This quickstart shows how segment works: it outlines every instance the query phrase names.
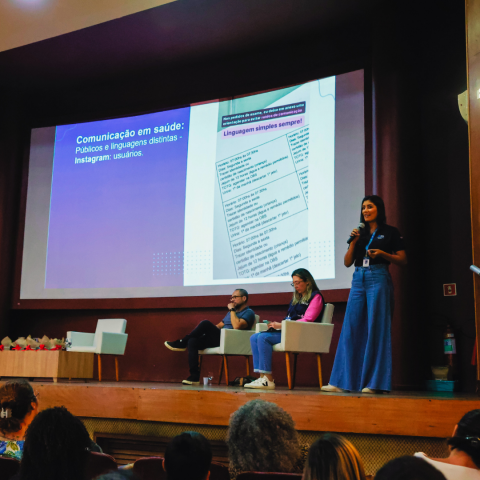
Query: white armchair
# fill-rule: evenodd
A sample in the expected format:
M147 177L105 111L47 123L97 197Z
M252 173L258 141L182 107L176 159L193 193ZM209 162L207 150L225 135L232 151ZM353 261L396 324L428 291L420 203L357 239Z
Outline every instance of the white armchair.
M225 369L225 375L227 387L229 382L228 369L228 356L244 356L246 360L246 371L247 376L250 375L250 369L249 358L252 354L250 342L250 338L255 332L255 328L259 321L259 316L255 314L255 321L250 330L221 329L220 347L208 348L199 351L199 366L201 372L202 359L203 355L221 355L222 359L220 367L218 384L220 384L223 374L223 369Z
M71 331L67 332L67 351L78 352L89 352L97 354L98 358L98 369L99 381L101 381L101 354L115 355L115 360L116 380L119 382L118 355L123 355L125 351L128 334L125 334L126 324L126 319L99 319L97 323L96 332L92 333L75 332Z
M306 352L312 353L316 353L320 388L322 387L321 358L320 354L329 352L334 326L332 323L334 309L334 305L326 303L321 322L301 322L284 320L282 323L281 338L281 342L273 346L273 352L285 352L288 384L289 389L293 389L295 385L296 367L298 354ZM267 331L267 324L257 324L256 332ZM294 353L293 381L290 365L290 353Z

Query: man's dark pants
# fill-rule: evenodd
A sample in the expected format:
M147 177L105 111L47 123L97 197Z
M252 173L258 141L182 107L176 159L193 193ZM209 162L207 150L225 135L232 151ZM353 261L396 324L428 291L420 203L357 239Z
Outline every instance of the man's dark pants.
M207 320L204 320L185 338L187 342L188 356L190 374L194 376L199 376L200 374L198 362L198 351L207 348L211 348L218 347L220 344L221 329L217 328L214 324Z

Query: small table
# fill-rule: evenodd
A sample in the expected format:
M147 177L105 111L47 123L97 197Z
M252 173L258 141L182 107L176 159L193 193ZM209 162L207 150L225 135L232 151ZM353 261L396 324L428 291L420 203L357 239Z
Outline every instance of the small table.
M61 350L53 351L46 350L26 351L10 351L0 351L0 377L25 377L29 378L36 377L52 377L55 384L58 378L70 378L93 379L94 353L76 352L69 352Z

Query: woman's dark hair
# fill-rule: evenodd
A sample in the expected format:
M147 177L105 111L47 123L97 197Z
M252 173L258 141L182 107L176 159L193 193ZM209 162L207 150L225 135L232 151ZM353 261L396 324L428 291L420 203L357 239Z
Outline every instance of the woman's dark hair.
M364 470L363 463L358 452L351 442L339 435L331 433L327 433L315 441L310 447L304 471L303 480L365 480L366 476Z
M0 418L0 430L3 434L17 432L23 427L21 425L27 414L33 410L32 403L38 403L32 387L29 382L23 379L7 381L0 389L0 409L9 413L9 418Z
M71 480L86 480L86 469L89 452L90 439L87 431L82 422L64 407L55 407L41 411L33 420L27 430L20 470L20 476L22 480L63 480L67 478Z
M300 302L305 301L305 302L309 300L313 291L320 291L312 275L308 270L303 268L295 269L291 275L292 276L297 276L305 282L309 284L309 285L304 295L302 296L294 290L292 304L296 304Z
M470 456L477 467L480 469L480 408L466 413L458 423L454 436L448 439L447 443L452 449L456 449L464 452Z
M167 446L165 453L165 468L168 480L182 480L186 479L193 480L204 480L209 472L212 459L212 454L210 445L206 438L199 433L191 431L192 432L185 432L173 438Z
M432 465L423 459L411 456L405 456L393 460L389 462L380 469L375 476L375 480L446 480L444 475Z
M373 203L377 208L377 218L376 220L378 225L382 225L386 223L386 217L385 206L382 198L376 195L370 195L363 198L361 205L361 209L360 220L361 223L365 223L365 221L362 210L363 204L365 201L369 201ZM363 229L366 230L368 229Z

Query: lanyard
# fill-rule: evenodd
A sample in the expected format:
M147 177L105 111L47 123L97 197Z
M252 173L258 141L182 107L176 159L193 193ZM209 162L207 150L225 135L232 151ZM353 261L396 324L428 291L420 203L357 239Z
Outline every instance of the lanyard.
M367 257L367 252L369 248L369 247L373 240L378 229L378 227L373 233L370 239L370 240L365 248L365 257Z

